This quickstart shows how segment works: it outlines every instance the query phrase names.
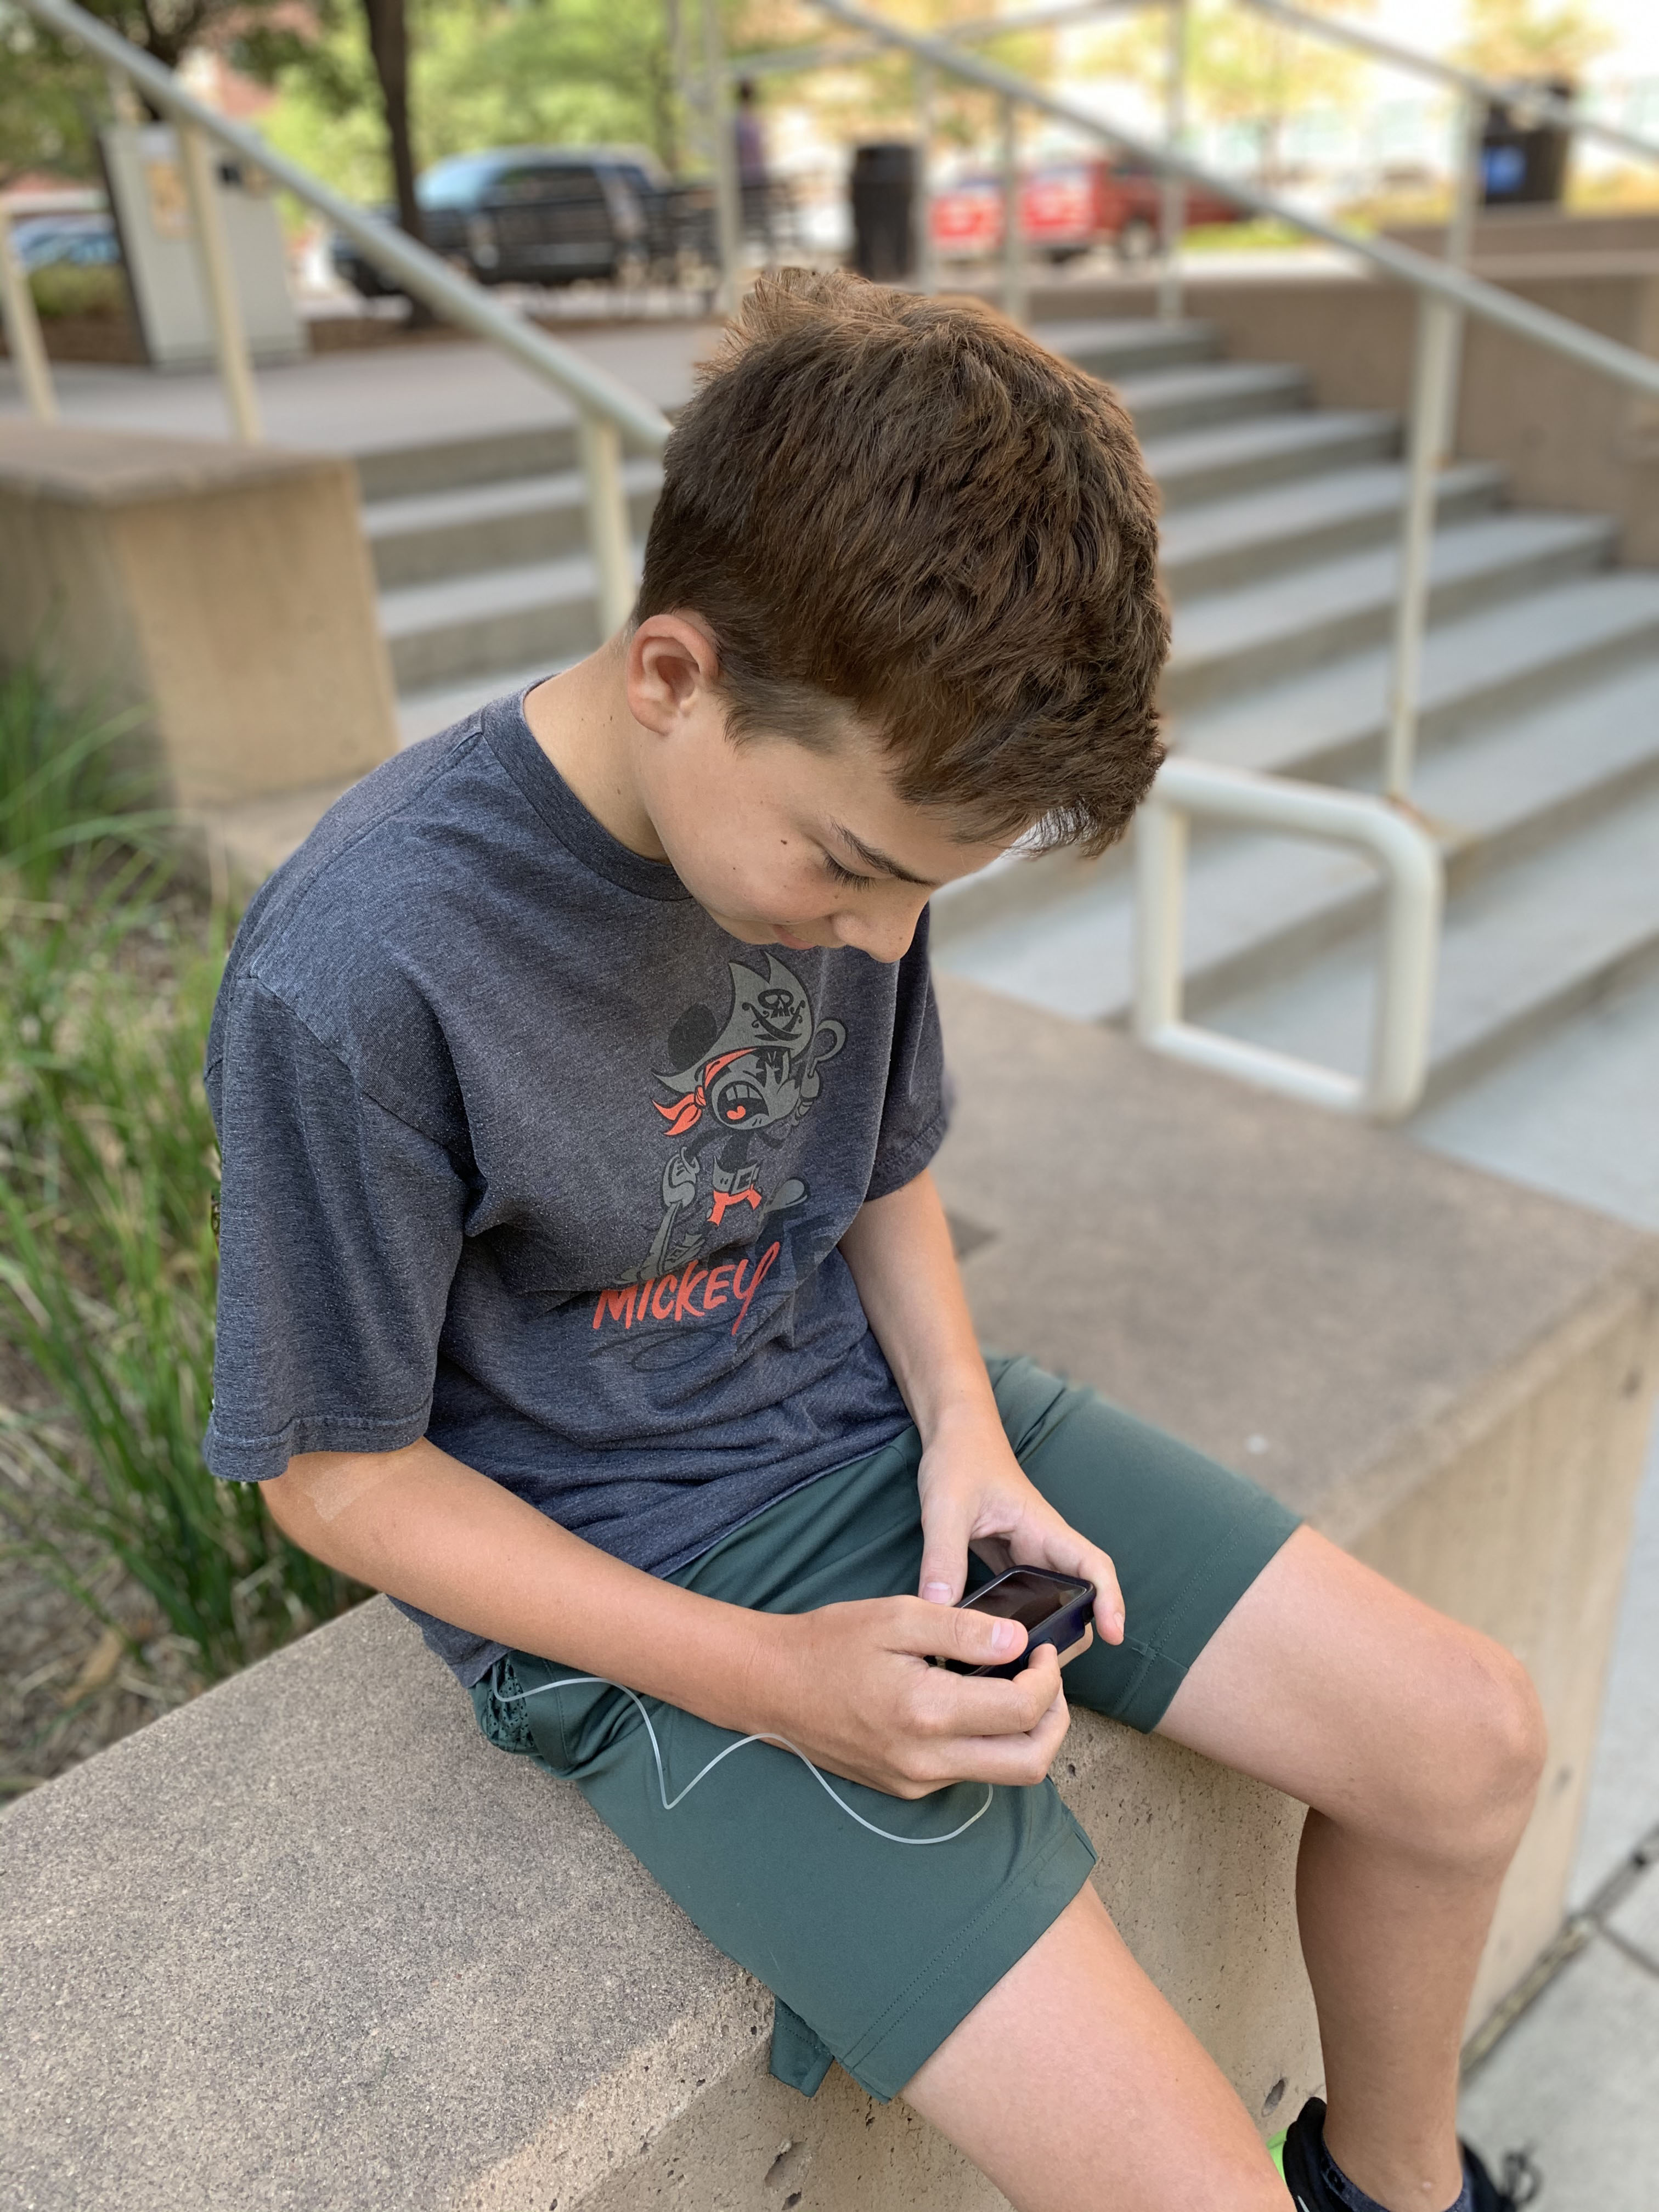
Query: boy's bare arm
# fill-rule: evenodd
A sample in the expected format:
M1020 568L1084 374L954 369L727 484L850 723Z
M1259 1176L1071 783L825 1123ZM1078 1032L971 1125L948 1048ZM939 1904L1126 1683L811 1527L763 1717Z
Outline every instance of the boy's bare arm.
M827 1770L910 1798L958 1778L1029 1784L1046 1773L1067 1725L1054 1655L1045 1647L1015 1681L971 1680L926 1664L931 1653L983 1663L1014 1655L1024 1631L902 1596L832 1606L799 1615L768 1614L712 1600L614 1559L425 1439L395 1453L301 1455L263 1490L273 1518L295 1543L345 1573L486 1638L661 1698L736 1732L781 1734Z
M963 1593L969 1546L1000 1569L1016 1563L1083 1577L1097 1585L1094 1626L1107 1642L1119 1643L1123 1634L1123 1605L1111 1559L1067 1525L1024 1474L1006 1437L975 1330L943 1206L930 1173L925 1171L904 1188L864 1206L840 1243L868 1317L918 1427L925 1447L918 1477L924 1532L920 1594L933 1602L954 1606Z

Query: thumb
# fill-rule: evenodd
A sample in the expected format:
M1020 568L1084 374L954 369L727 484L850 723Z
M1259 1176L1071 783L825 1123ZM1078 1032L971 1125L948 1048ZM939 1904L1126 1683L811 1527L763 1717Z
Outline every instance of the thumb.
M924 1545L918 1592L923 1600L953 1607L960 1599L965 1584L970 1513L967 1501L942 1488L924 1498L921 1510Z

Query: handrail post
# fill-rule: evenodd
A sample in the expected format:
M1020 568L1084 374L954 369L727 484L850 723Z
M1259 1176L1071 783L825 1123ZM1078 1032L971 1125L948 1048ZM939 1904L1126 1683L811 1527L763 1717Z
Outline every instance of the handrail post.
M1182 240L1186 225L1187 190L1183 177L1168 166L1162 173L1160 199L1160 267L1157 313L1161 319L1176 320L1182 313L1182 294L1180 261ZM1185 140L1188 27L1188 0L1166 0L1165 143L1170 151L1179 153Z
M9 213L0 206L0 323L3 324L8 349L25 400L32 415L40 422L53 422L58 414L55 390L32 289L15 251Z
M1448 266L1467 275L1472 256L1475 223L1480 198L1486 110L1484 100L1471 91L1458 107L1454 146L1455 162L1453 203L1448 225L1445 257ZM1451 459L1457 436L1462 350L1466 317L1461 305L1450 307L1453 322L1446 371L1447 400L1443 422L1442 460Z
M1428 1068L1444 872L1438 848L1425 830L1375 798L1188 759L1178 753L1165 762L1135 823L1135 951L1134 1032L1142 1042L1172 1056L1343 1111L1395 1121L1413 1111L1423 1095ZM1195 814L1241 829L1338 842L1367 853L1382 871L1385 884L1377 1008L1368 1071L1361 1079L1182 1018L1182 921L1188 818Z
M715 184L717 244L720 264L720 283L716 304L720 315L733 316L739 302L743 242L742 204L732 118L730 93L719 13L720 0L702 0L707 118Z
M1452 365L1455 341L1455 309L1439 296L1423 295L1419 301L1408 438L1408 478L1401 521L1383 770L1383 792L1396 803L1408 801L1417 742L1424 634L1428 613L1437 473L1445 440L1449 370Z
M1011 321L1023 324L1025 319L1025 294L1021 210L1017 104L1012 94L1003 94L1000 104L1003 210L1002 307Z
M914 273L917 290L927 295L938 289L938 272L932 222L931 159L937 74L932 64L918 57L914 64L914 83L917 122L917 154L915 184L915 196Z
M211 317L219 373L235 436L246 442L261 442L264 433L230 256L215 185L214 167L204 135L182 115L174 115L173 128L191 213L199 270Z
M578 443L585 477L590 541L595 571L595 594L602 636L608 639L629 619L635 599L635 585L629 515L623 472L621 438L614 423L585 409L578 420Z
M1187 814L1162 798L1155 787L1135 816L1133 832L1135 883L1134 994L1133 1020L1135 1035L1146 1040L1154 1037L1181 1019L1182 929L1188 825Z

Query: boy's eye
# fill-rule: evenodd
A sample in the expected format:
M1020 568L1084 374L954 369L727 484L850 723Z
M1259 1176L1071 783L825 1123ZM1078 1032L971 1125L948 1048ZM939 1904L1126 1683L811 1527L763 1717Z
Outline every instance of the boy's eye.
M872 877L856 873L848 869L836 859L834 855L826 851L823 854L824 867L831 880L843 886L861 889L872 887L876 880Z

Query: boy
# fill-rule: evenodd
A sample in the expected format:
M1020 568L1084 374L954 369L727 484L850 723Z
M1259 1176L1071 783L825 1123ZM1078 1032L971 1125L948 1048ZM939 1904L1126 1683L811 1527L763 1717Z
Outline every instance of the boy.
M632 623L585 661L385 765L344 799L249 908L221 992L206 1070L224 1152L220 1331L208 1459L221 1477L256 1480L295 1541L394 1598L458 1674L492 1741L569 1777L710 1936L775 1990L774 2070L811 2094L834 2055L875 2095L904 2094L1026 2212L1437 2212L1504 2203L1454 2133L1459 2034L1498 1886L1527 1818L1542 1756L1537 1704L1514 1661L1352 1563L1249 1484L1030 1364L979 1354L928 1166L945 1118L926 945L927 896L1027 835L1099 849L1121 834L1159 762L1153 699L1168 634L1156 583L1154 499L1124 414L1107 392L986 313L795 274L762 286L673 434ZM1073 1697L1262 1778L1308 1803L1297 1896L1328 2085L1271 2157L1228 2084L1127 1954L1087 1880L1094 1852L1046 1778L1068 1723L1059 1658L1043 1646L1014 1679L971 1678L928 1661L1006 1662L1026 1636L957 1601L1011 1561L1091 1579L1094 1631L1065 1656ZM719 1751L754 1733L788 1742L747 1746L664 1808Z

